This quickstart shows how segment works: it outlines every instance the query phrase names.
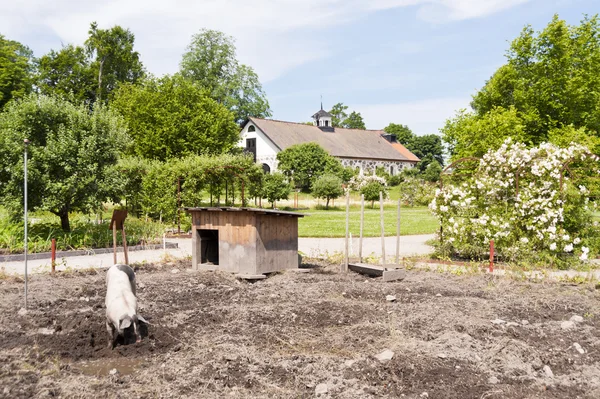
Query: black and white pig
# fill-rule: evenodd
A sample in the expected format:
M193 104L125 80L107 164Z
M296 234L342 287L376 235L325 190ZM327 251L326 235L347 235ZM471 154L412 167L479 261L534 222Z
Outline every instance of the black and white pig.
M106 306L106 325L109 336L108 346L113 350L119 335L125 336L125 330L132 326L136 338L136 342L141 342L141 337L139 327L139 321L147 323L145 319L137 314L137 304L135 274L132 268L126 265L120 264L116 264L109 268L106 278L107 289L105 302Z

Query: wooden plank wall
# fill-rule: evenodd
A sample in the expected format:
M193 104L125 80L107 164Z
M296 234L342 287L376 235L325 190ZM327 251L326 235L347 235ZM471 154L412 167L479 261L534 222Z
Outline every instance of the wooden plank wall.
M298 218L294 216L280 215L261 214L256 215L257 239L256 253L257 259L257 273L266 273L298 267Z
M199 242L197 230L202 229L210 229L218 230L219 234L219 264L216 269L238 273L257 274L256 255L256 229L255 227L256 213L247 211L192 211L193 233L193 248L192 252L194 265L200 261L199 252Z

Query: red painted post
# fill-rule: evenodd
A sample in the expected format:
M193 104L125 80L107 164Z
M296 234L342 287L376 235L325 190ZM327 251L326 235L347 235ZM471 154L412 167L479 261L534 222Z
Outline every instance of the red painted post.
M56 239L53 238L51 241L51 270L53 274L55 272L55 268L56 250Z
M490 240L490 259L489 272L492 273L493 273L494 265L494 240Z

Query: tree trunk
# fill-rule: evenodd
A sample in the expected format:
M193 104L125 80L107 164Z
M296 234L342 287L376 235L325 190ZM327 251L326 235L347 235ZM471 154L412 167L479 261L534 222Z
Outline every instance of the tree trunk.
M60 211L58 215L60 217L61 221L61 226L64 232L71 232L70 225L68 211Z
M99 102L101 101L102 79L103 65L105 61L105 58L104 58L100 61L99 65L98 84L98 91L96 100Z
M328 196L326 199L326 211L328 208L329 202L330 200Z

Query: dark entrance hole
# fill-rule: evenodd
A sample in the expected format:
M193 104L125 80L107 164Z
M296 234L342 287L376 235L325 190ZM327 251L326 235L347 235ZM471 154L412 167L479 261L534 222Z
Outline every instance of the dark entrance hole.
M219 239L218 236L218 230L200 229L198 232L200 240L200 248L201 256L200 263L205 264L219 265L219 256L218 243Z

